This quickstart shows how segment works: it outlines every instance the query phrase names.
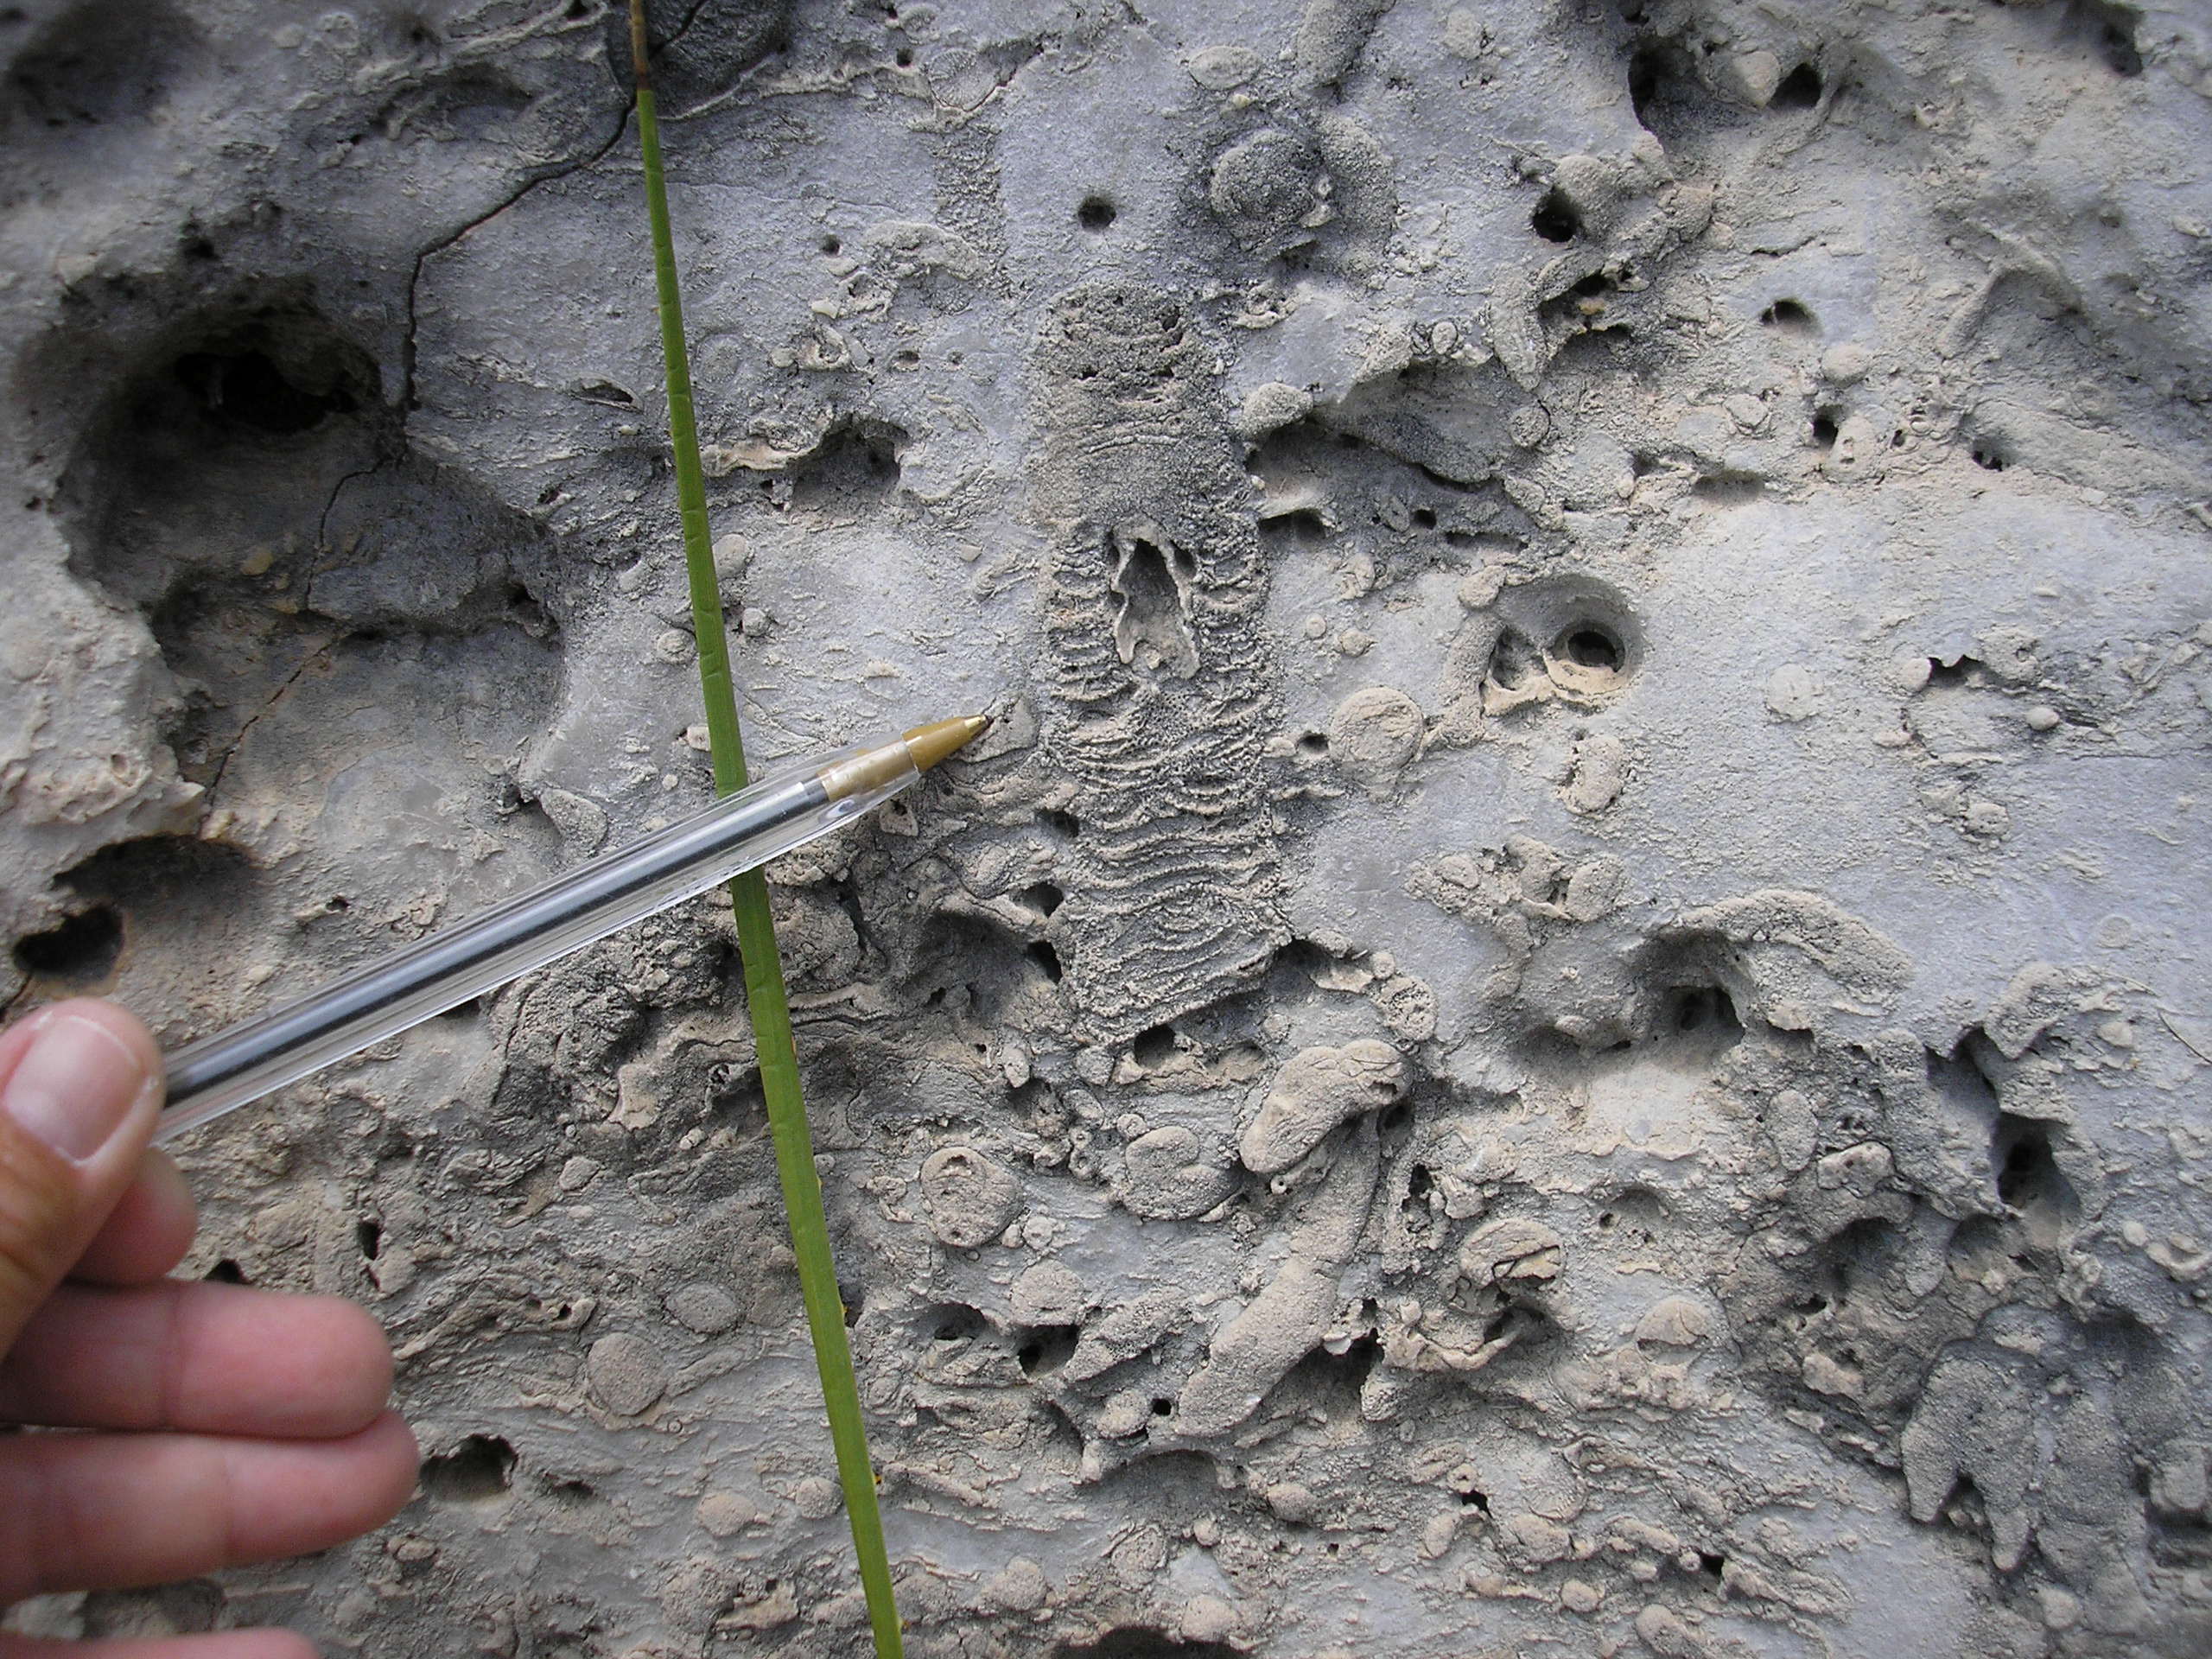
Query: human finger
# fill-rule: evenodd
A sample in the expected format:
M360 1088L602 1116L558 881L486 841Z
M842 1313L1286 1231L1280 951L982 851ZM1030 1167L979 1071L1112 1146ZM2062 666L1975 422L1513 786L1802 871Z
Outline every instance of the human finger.
M0 1035L0 1351L5 1351L31 1313L86 1249L137 1173L158 1112L162 1095L160 1053L142 1023L118 1005L81 998L40 1010Z
M0 1659L316 1659L317 1649L303 1637L286 1630L257 1629L170 1637L65 1641L0 1634Z
M41 1593L168 1583L247 1563L317 1551L382 1525L407 1501L415 1483L417 1454L413 1437L396 1414L387 1412L356 1434L329 1440L270 1440L178 1434L46 1434L16 1438L0 1457L0 1604Z
M148 1283L170 1272L188 1250L196 1228L196 1207L182 1175L165 1153L151 1147L143 1154L137 1173L67 1276L88 1283L125 1285Z
M383 1332L361 1309L337 1298L288 1295L219 1283L166 1281L119 1290L63 1284L29 1322L13 1351L0 1361L0 1420L56 1427L179 1431L283 1439L348 1435L374 1421L388 1398L393 1364Z

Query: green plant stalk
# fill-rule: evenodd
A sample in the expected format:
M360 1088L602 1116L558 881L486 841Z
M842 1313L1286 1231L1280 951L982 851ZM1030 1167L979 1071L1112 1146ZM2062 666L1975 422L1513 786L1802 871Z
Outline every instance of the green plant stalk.
M765 1103L828 1421L878 1659L902 1659L903 1643L882 1530L875 1484L801 1087L788 1004L765 878L757 870L733 878L729 887ZM716 791L725 796L744 786L747 774L708 518L654 98L650 84L643 0L630 0L638 111L666 372L669 420L691 606Z

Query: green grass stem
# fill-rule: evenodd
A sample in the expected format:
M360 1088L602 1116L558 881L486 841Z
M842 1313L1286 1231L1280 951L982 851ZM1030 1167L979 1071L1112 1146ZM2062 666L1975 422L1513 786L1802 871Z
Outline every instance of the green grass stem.
M765 879L757 870L734 878L729 886L764 1098L830 1433L878 1659L900 1659L904 1650L874 1477L802 1092L788 1004ZM630 0L638 113L652 244L677 489L715 782L719 795L743 787L747 772L709 524L654 97L650 83L644 0Z

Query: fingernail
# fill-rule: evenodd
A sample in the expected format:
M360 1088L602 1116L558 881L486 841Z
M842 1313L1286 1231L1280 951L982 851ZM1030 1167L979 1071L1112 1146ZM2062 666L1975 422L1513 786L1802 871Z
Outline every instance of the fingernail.
M72 1162L83 1162L99 1151L118 1129L149 1082L141 1059L116 1035L98 1022L78 1015L58 1012L47 1019L7 1082L0 1106L22 1128Z

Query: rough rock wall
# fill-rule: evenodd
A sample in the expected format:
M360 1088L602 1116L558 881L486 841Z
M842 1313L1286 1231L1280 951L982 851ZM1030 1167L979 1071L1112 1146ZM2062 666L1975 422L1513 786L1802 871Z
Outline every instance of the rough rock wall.
M777 875L801 1045L913 1652L927 1656L2190 1655L2212 1648L2206 804L2212 720L2212 19L2184 0L1497 0L1132 5L701 1L654 8L716 522L755 762L980 703L1001 723L975 758ZM620 20L593 0L294 6L241 0L48 0L0 10L0 356L5 362L0 878L13 1002L109 987L181 1040L659 822L705 797ZM211 1219L198 1270L354 1295L389 1324L428 1462L420 1497L385 1534L311 1562L31 1610L39 1628L120 1631L289 1619L339 1653L852 1655L865 1639L776 1198L726 912L701 902L212 1128L187 1154Z

